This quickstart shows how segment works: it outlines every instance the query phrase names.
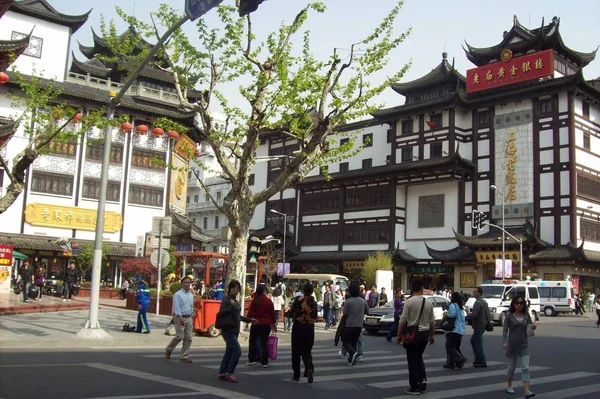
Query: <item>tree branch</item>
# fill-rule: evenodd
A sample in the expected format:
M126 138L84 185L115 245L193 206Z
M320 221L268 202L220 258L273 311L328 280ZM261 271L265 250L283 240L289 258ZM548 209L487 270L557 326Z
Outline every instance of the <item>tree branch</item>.
M36 144L36 149L42 148L48 144L52 141L52 139L56 137L69 123L73 120L77 113L75 113L60 127L53 133L43 141L40 141L42 142Z
M8 165L4 159L0 153L0 164L2 167L4 172L5 170L12 184L13 183L14 185L15 181L13 178L11 173L9 173L9 169Z
M256 66L257 66L260 71L263 72L263 67L259 60L254 57L251 56L252 32L252 24L250 16L250 14L248 14L246 19L247 19L248 26L247 39L247 43L246 48L243 53L245 58L250 62Z

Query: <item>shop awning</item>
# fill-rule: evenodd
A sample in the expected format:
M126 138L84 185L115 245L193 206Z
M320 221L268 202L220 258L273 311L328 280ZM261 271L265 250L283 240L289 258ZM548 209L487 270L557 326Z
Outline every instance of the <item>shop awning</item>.
M28 256L17 251L14 251L13 249L13 258L16 259L20 260L24 260L28 258Z

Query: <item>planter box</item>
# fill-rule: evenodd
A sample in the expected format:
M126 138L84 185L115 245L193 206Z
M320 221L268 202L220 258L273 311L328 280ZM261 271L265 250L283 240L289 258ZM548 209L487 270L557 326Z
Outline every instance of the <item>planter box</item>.
M110 299L119 299L119 291L115 289L100 289L99 297L101 298ZM85 297L89 297L90 295L91 289L87 287L80 287L79 291L78 296Z

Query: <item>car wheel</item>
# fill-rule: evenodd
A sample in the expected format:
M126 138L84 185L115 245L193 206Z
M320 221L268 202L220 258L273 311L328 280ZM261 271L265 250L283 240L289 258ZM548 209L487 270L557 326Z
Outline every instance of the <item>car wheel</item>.
M504 325L504 322L506 317L506 313L504 312L500 314L499 319L499 325L502 326Z
M544 308L544 314L549 317L555 317L557 314L553 308L549 306Z
M368 328L364 329L366 330L368 334L372 335L376 335L378 333L379 329Z

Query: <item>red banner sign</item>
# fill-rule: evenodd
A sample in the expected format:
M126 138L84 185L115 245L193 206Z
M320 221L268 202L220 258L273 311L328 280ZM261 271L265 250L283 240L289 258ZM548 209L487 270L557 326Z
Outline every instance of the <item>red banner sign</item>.
M0 245L0 266L10 266L12 265L13 257L13 245Z
M551 49L539 52L528 54L505 61L498 62L475 68L467 71L467 93L475 92L545 77L552 76L554 72L553 50Z

